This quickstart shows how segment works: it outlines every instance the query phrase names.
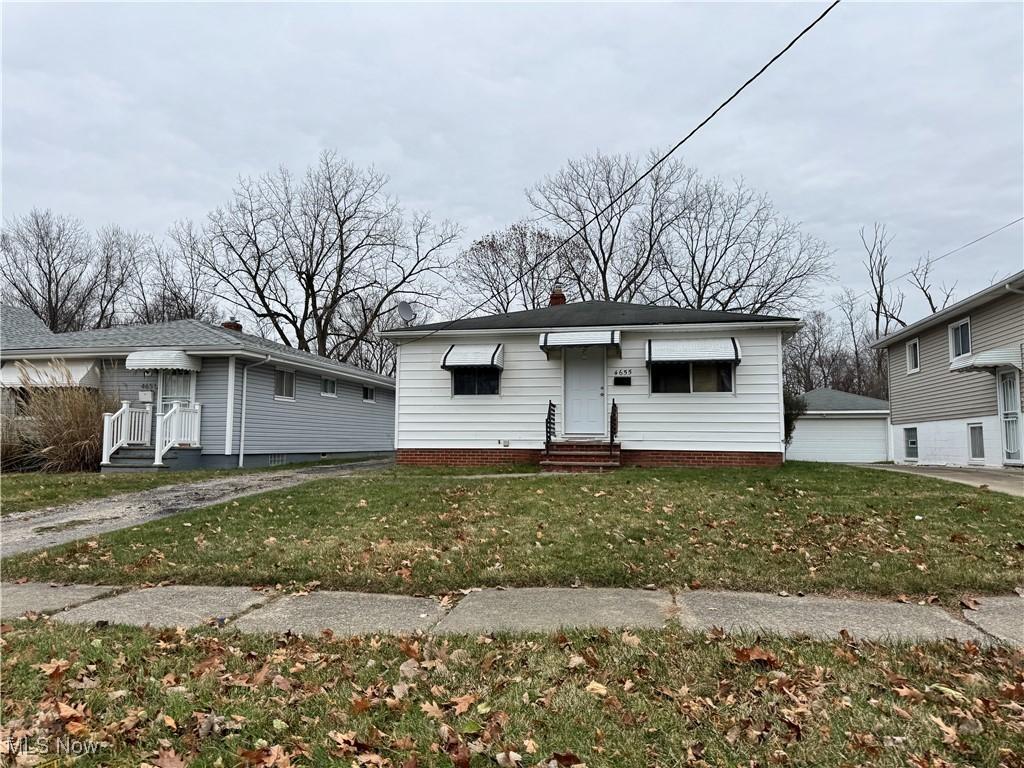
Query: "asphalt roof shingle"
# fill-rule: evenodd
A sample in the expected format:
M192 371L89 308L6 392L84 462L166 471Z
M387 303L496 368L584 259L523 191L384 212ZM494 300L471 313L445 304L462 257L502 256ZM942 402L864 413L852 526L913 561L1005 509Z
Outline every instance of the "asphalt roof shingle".
M203 348L237 349L260 354L270 354L295 361L297 365L304 363L322 365L326 364L345 372L378 378L383 383L389 383L391 379L355 366L309 352L302 351L268 339L227 329L220 326L192 319L179 320L152 324L127 325L57 334L18 334L20 314L11 313L15 320L8 329L8 307L4 306L0 317L3 339L2 351L7 355L11 353L53 349L86 351L93 349L133 351L140 348L169 347L185 350Z
M12 347L31 342L35 339L51 338L55 336L41 319L36 316L31 310L19 306L3 304L0 308L0 348Z
M888 401L826 388L818 388L804 393L803 397L807 405L807 410L812 412L821 411L888 411L890 406Z
M730 312L603 301L582 301L528 310L419 325L400 330L407 331L464 330L491 330L574 327L757 322L775 322L779 321L798 322L797 318Z

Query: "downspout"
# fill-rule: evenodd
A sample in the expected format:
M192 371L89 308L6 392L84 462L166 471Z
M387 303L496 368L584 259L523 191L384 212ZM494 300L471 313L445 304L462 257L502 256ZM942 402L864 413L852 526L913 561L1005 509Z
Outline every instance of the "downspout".
M1015 288L1009 282L1004 287L1007 291L1018 294L1024 295L1024 290L1019 289Z
M260 366L265 364L271 360L271 355L268 354L264 360L246 365L243 370L242 383L242 390L240 414L239 449L238 468L243 468L244 464L245 428L247 393L247 383L248 371L252 368Z

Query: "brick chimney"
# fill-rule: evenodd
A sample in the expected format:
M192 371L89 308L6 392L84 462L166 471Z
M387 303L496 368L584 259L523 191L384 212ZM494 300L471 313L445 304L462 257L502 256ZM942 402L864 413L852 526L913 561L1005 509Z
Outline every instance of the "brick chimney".
M553 306L564 305L566 302L566 297L560 284L556 283L550 295L549 306Z
M222 325L223 328L237 332L242 332L242 326L240 322L233 316L228 320L223 322Z

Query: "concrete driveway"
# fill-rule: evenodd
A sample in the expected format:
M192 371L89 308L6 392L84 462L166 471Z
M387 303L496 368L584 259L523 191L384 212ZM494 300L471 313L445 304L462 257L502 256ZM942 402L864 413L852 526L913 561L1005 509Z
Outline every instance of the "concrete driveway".
M985 487L992 490L1024 498L1024 469L1010 468L990 468L902 465L860 464L862 467L931 477L981 488Z

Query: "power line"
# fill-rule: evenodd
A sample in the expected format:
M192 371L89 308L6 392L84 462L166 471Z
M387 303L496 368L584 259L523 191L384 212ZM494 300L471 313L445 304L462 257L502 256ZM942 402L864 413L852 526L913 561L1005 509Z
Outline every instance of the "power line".
M928 267L949 256L961 251L998 233L1018 223L1024 221L1024 215L970 241L948 251L934 258L926 259L924 266ZM896 282L910 276L916 271L917 267L910 270L891 279L891 282ZM871 290L866 290L858 294L853 295L854 300L871 294ZM826 313L839 308L843 302L838 302L824 311Z
M669 159L673 154L735 99L785 54L803 37L829 14L842 0L834 0L824 11L805 27L753 75L749 78L695 127L639 176L626 188L613 197L608 204L566 237L548 253L503 287L507 288L538 269L588 227L596 222L618 202ZM469 316L485 306L492 299L498 296L500 290L493 293L481 302L460 315L417 337L412 341L419 341L449 327L456 322Z

